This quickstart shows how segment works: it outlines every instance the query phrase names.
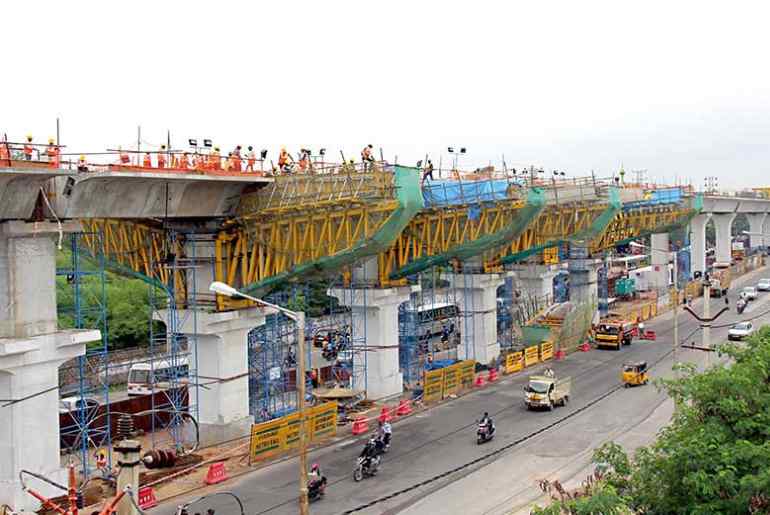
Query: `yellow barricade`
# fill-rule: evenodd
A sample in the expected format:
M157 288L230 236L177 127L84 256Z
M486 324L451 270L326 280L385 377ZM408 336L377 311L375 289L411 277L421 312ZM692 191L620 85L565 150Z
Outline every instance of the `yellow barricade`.
M650 318L657 316L658 312L658 306L657 301L650 304Z
M337 403L336 402L328 402L313 408L312 424L310 428L310 440L315 441L327 437L336 435L337 423Z
M650 317L650 306L651 305L647 304L641 307L640 316L640 321L645 321L649 319Z
M524 363L525 367L528 367L538 363L539 361L539 345L527 347L524 351Z
M268 457L279 452L298 446L299 441L300 419L299 413L294 413L283 417L266 422L252 425L250 445L250 462ZM336 435L337 409L337 402L330 402L305 410L305 417L308 442L319 440L324 437Z
M282 419L278 419L258 424L254 424L252 428L250 446L250 460L266 458L283 450L283 443L285 436L285 424Z
M457 364L444 368L443 389L442 397L444 398L457 393L460 387L460 368Z
M426 371L425 376L423 396L423 401L427 403L432 401L441 400L443 391L443 380L444 372L443 368L438 370Z
M459 363L458 366L460 370L460 380L463 387L472 387L473 385L475 373L475 360L466 360Z
M547 341L540 344L540 361L545 361L551 359L553 356L553 342Z
M517 372L524 368L523 359L523 351L518 351L516 352L510 353L506 356L505 369L505 373L509 374Z

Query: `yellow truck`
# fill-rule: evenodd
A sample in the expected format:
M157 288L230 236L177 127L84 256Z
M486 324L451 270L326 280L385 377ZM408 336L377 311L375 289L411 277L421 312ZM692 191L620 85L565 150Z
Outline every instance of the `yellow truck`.
M622 345L630 345L633 339L633 335L636 324L625 320L603 320L597 327L595 333L595 340L598 348L607 348L616 350L620 350Z

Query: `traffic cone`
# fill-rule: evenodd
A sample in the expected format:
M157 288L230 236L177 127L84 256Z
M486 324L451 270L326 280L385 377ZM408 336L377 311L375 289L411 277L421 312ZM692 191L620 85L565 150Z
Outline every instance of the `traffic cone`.
M561 360L566 358L566 352L562 350L557 350L554 356L556 360Z
M476 387L480 387L484 386L484 379L482 375L480 374L476 377L474 385Z
M397 416L404 416L408 415L412 413L411 402L407 399L402 399L399 403L396 413Z
M487 382L491 383L497 380L498 376L498 374L497 369L492 368L489 371L487 379Z
M368 428L368 424L366 418L362 416L357 416L354 420L352 427L352 435L358 435L367 432Z

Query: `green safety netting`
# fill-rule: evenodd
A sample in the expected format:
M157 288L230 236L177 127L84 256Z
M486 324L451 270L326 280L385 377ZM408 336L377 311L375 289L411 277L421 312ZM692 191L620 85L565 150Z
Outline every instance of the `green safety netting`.
M317 260L296 266L289 270L258 282L243 286L242 291L251 295L259 296L293 279L304 276L322 276L326 274L337 273L344 267L368 257L374 256L388 249L411 220L425 206L420 185L419 169L395 165L395 176L396 198L398 206L388 217L383 224L371 237L361 239L349 248L329 256L325 256Z
M394 280L418 273L435 266L443 266L455 259L462 261L481 254L486 251L504 246L519 236L540 213L545 206L545 199L543 191L537 187L528 191L527 198L524 206L515 212L509 223L498 231L470 242L458 245L443 253L418 259L390 274L389 278Z
M548 248L557 247L563 243L572 242L581 242L590 241L601 235L617 214L621 211L622 207L618 188L610 188L607 208L593 221L589 227L565 238L551 240L543 244L537 245L513 254L504 257L500 260L503 265L510 264L524 259Z

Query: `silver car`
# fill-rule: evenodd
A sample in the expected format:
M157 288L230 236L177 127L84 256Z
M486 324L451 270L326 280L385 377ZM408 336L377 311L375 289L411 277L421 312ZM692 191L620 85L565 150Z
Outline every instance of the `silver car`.
M756 289L759 291L770 291L770 278L762 278L757 284Z
M728 332L728 340L742 340L750 336L753 332L753 324L750 322L740 322L731 327Z

